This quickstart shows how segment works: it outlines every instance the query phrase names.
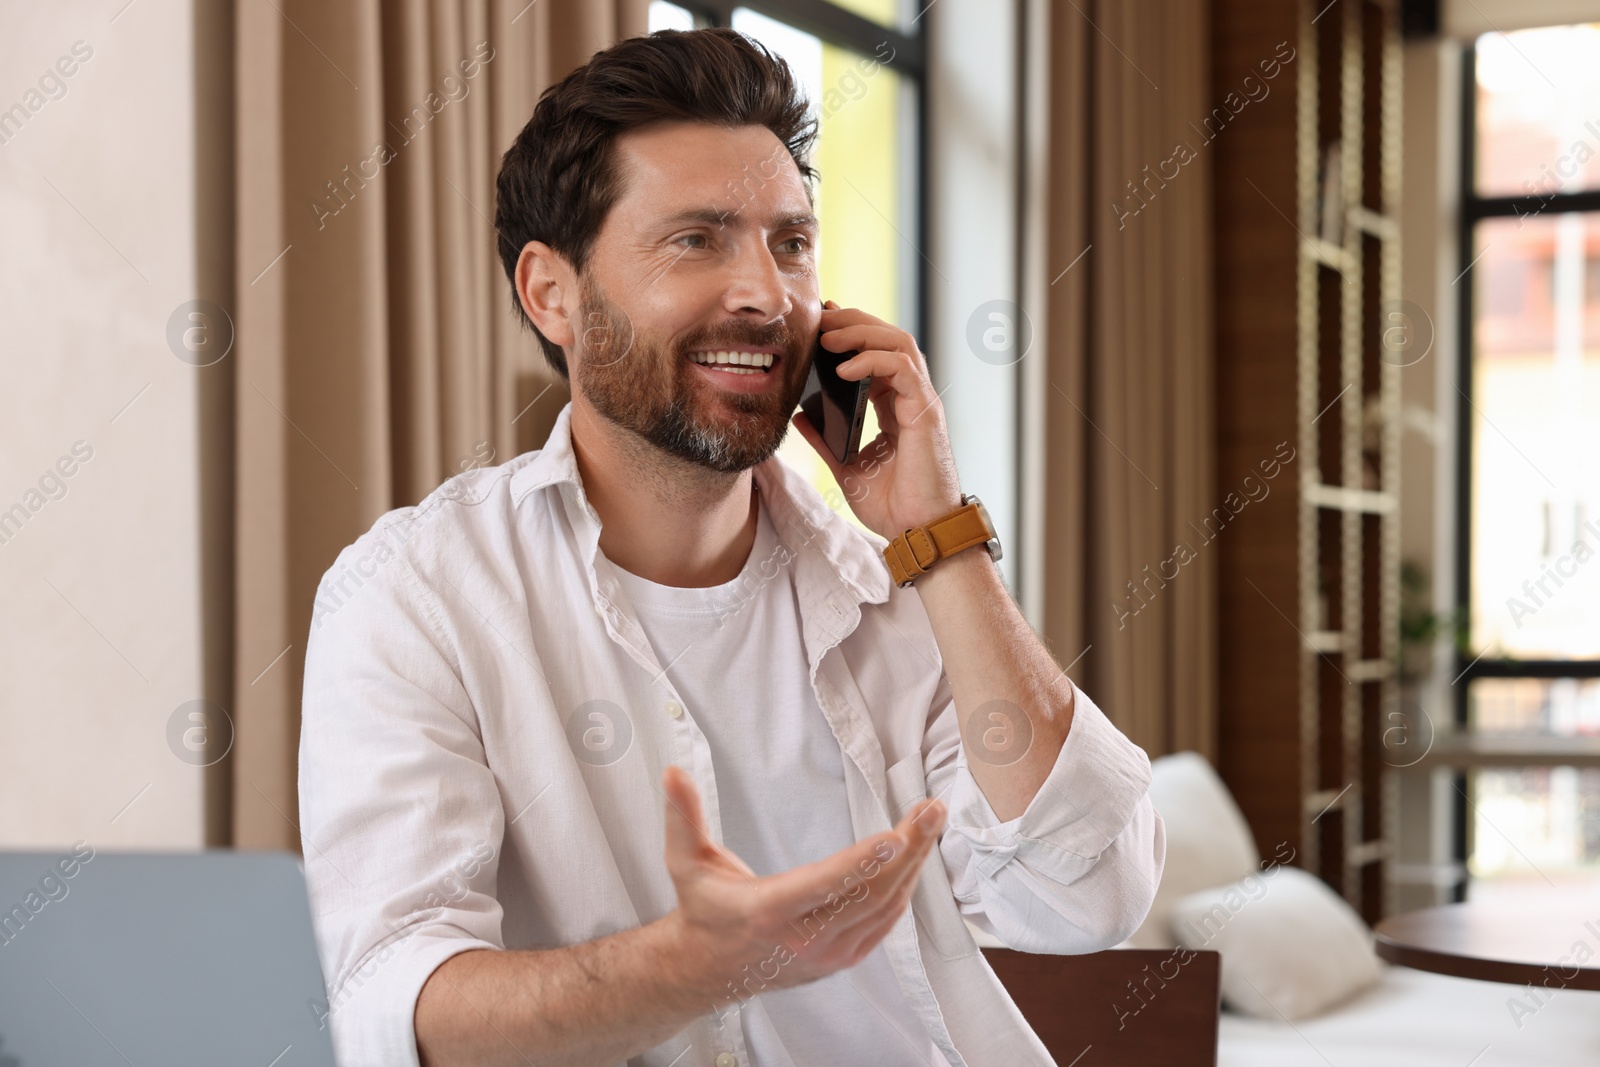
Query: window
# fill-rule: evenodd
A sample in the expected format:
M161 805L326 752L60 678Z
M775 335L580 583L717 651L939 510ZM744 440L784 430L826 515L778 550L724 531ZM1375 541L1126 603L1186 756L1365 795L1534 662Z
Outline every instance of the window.
M819 123L812 161L820 174L814 190L820 232L817 250L822 297L865 310L922 338L923 262L916 249L924 246L922 218L922 48L916 25L920 13L898 0L845 0L839 3L796 2L672 4L657 0L651 4L649 30L725 24L759 41L787 62L801 83ZM826 464L797 433L790 433L778 453L781 460L802 472L839 514L860 526ZM871 440L879 430L870 405L863 440Z
M1470 611L1470 649L1457 665L1457 722L1489 742L1531 746L1546 766L1481 766L1464 775L1458 850L1467 863L1471 898L1514 892L1520 883L1592 885L1600 878L1600 770L1574 749L1583 738L1600 738L1600 468L1593 458L1600 449L1600 63L1600 24L1485 34L1468 50L1463 89L1463 279L1459 483L1465 521L1459 525L1457 600Z
M648 13L648 32L654 32L661 29L690 30L696 28L693 13L680 5L662 0L651 0Z

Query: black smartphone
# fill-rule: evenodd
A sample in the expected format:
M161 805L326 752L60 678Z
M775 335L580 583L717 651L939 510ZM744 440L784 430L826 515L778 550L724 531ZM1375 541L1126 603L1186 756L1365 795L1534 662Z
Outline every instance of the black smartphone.
M813 346L811 368L800 405L836 459L842 464L853 463L859 451L872 379L869 375L858 381L843 380L837 373L838 366L858 353L854 351L834 353L820 346L820 334Z

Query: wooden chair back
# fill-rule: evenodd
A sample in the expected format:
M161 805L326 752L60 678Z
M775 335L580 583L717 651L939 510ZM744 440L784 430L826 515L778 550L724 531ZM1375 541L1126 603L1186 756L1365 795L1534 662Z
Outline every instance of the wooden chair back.
M1164 1067L1216 1067L1220 998L1220 955L1213 951L1115 949L1087 955L1072 956L1028 954L1008 949L986 948L983 953L1016 1004L1060 1067L1119 1067L1130 1064L1155 1064Z

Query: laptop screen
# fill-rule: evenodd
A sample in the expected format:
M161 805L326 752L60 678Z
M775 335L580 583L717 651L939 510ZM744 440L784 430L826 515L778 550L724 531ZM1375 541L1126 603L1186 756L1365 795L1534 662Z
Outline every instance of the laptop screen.
M323 980L317 957L303 873L296 858L282 853L221 851L183 854L102 853L83 843L57 852L0 853L0 1067L178 1065L252 1064L261 1067L334 1067Z

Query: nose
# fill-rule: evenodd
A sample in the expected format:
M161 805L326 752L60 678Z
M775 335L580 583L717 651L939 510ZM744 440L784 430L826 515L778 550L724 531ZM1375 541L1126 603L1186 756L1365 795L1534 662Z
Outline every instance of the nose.
M788 278L781 269L771 249L759 241L747 241L733 263L733 272L725 296L725 306L728 311L742 317L754 318L761 322L771 322L789 315L795 309Z

